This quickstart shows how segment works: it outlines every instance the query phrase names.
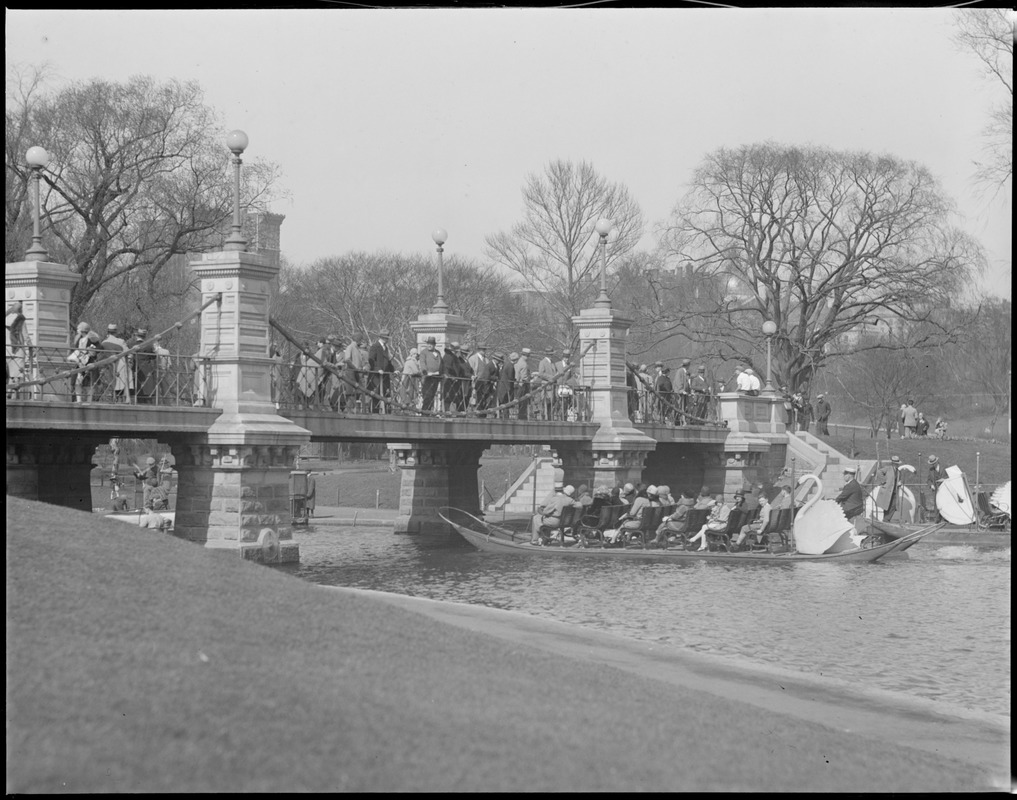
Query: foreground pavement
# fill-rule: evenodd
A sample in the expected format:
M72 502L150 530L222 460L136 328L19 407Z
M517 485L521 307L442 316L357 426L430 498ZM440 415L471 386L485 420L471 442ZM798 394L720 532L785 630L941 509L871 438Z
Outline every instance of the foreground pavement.
M510 613L386 594L323 587L147 530L90 515L8 498L7 631L7 793L197 791L996 791L1009 789L1009 720L696 655Z

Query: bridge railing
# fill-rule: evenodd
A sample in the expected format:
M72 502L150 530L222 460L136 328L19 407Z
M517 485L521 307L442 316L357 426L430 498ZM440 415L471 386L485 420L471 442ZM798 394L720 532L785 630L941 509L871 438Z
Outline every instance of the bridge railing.
M710 393L682 392L659 392L641 376L632 365L627 365L628 370L635 377L636 387L629 387L629 405L630 417L634 423L658 423L672 426L703 425L722 426L726 424L720 419L718 398Z
M66 348L26 346L7 356L7 399L23 400L174 406L208 406L209 360L197 357L135 352L126 352L105 356L108 351L95 351L85 363L81 363L81 351L76 348Z
M442 376L429 379L418 376L365 370L356 370L313 364L279 362L273 376L273 399L280 408L325 411L347 414L390 414L406 416L469 416L518 420L549 420L571 422L585 422L591 419L591 387L555 383L540 385L516 383L509 388L494 381Z

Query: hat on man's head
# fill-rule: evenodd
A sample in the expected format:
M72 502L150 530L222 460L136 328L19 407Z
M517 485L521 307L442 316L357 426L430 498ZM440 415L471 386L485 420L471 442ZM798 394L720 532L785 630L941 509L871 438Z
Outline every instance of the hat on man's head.
M520 355L516 352L514 351L509 354L509 359L513 361L518 360L519 356Z
M751 367L747 367L744 371L748 374L754 374L752 369Z
M932 465L938 463L938 457L934 455L930 455L928 458L928 464Z
M664 366L663 362L658 360L658 361L655 362L655 366L658 367L662 367Z
M691 360L686 358L682 360L682 366L690 366L691 364Z
M523 355L530 355L532 352L530 348L526 347L524 347L521 351Z
M563 489L564 485L563 481L555 481L554 484L554 489Z
M460 349L461 345L458 341L452 341L448 346L453 349Z
M381 330L378 334L379 338L390 338L390 332L386 329Z
M823 393L819 393L817 396L817 398L821 398L825 397L825 394Z
M647 495L652 495L656 496L658 492L658 487L655 485L649 485L646 490Z
M546 347L545 349L545 353L549 355L553 354L554 352L554 348L552 347Z
M697 368L699 372L705 372L705 368L706 369L704 365L701 365L697 367Z
M107 331L112 332L116 332L118 329L116 324L114 323L109 323L107 326Z
M139 330L138 328L136 335L143 337L147 336L148 332L148 330L144 328L140 328Z
M154 457L149 456L146 460L146 464L148 465L152 465L156 464L156 461Z
M473 349L476 351L486 351L486 344L483 343L479 343L475 345Z
M565 486L563 490L564 494L571 497L575 494L575 487L571 485L567 485L569 486Z
M493 354L492 358L497 361L501 361L505 358L502 352L498 351Z
M843 474L849 474L853 475L857 473L857 468L849 466L845 466L843 470Z
M898 464L902 462L899 456L894 455L890 458L890 462L894 464Z
M436 344L436 340L435 337L431 336L426 339L425 343L428 344Z

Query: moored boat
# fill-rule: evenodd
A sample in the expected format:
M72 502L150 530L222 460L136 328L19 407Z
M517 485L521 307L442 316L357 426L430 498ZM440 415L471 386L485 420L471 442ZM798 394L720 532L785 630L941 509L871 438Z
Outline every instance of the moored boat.
M170 510L165 510L150 512L141 509L133 511L119 512L112 512L105 514L105 518L137 525L144 527L156 527L164 530L173 528L175 523L175 512ZM161 524L150 525L150 516L152 513L157 514L161 519Z
M543 546L530 543L530 535L505 526L491 524L463 510L451 507L442 507L437 513L468 542L482 552L520 555L612 559L651 559L660 561L783 564L802 562L873 562L905 546L909 546L940 527L936 525L909 534L891 542L871 547L858 547L831 553L807 554L796 552L777 553L753 551L728 552L722 551L671 549L646 549L639 547L583 547L577 543L557 546Z
M980 529L972 525L960 526L943 523L940 527L922 540L929 544L944 545L964 545L976 547L1009 548L1011 544L1011 532L1007 530L992 530ZM894 541L929 526L916 523L896 523L867 519L857 525L860 533L865 534L871 532L886 542Z

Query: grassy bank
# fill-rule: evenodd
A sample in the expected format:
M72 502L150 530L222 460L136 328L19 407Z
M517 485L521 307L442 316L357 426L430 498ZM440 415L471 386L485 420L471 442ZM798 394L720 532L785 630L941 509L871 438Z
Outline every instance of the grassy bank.
M451 625L365 595L329 589L161 534L67 509L7 498L7 793L399 791L975 791L991 788L985 767L963 759L951 747L918 749L877 737L868 737L594 661L580 645L570 656ZM929 719L929 736L943 724Z

